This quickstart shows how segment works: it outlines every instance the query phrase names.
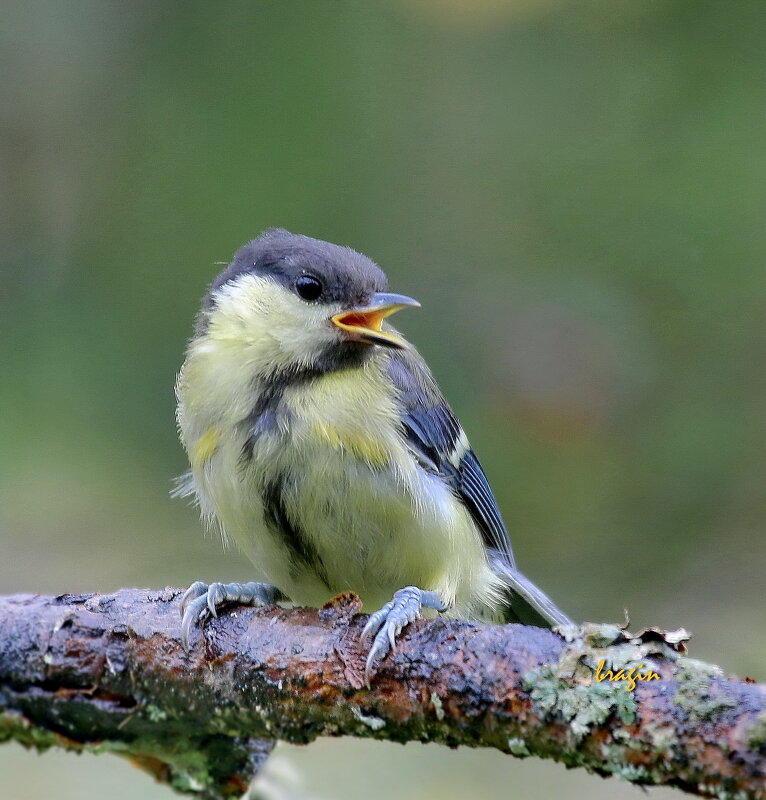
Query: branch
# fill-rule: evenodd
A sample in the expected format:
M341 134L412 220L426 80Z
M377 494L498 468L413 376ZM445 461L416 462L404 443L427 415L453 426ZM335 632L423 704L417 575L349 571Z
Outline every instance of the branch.
M718 668L680 655L680 641L651 630L635 636L614 625L585 625L558 633L519 625L491 626L452 620L416 621L403 636L396 654L383 663L369 690L364 684L364 648L358 639L364 621L355 595L342 595L324 609L236 608L209 622L187 655L179 643L178 590L148 593L127 588L110 595L0 596L0 738L43 749L52 746L125 755L177 789L215 799L241 795L277 739L303 744L323 735L351 735L381 739L490 747L521 757L536 755L644 785L671 785L704 797L766 799L766 686L725 677ZM661 677L637 682L598 680L595 672L603 659L602 669L654 671Z

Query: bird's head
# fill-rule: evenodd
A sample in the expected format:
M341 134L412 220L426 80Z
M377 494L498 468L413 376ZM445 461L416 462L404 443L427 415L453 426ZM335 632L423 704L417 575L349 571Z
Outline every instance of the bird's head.
M408 348L406 341L385 323L386 318L403 307L420 305L407 296L388 293L386 276L378 266L367 257L351 249L274 228L241 248L230 265L216 278L203 300L197 328L197 337L217 340L222 345L238 349L257 373L269 373L313 371L322 372L362 363L378 348Z

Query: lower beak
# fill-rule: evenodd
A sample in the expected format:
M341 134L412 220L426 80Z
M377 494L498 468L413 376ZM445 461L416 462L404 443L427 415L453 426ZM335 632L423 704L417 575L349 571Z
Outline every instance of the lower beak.
M332 322L346 334L348 340L400 349L407 349L408 345L406 341L392 332L382 330L381 327L384 319L401 309L407 307L419 307L420 305L416 300L402 295L387 293L376 293L372 297L369 305L344 311L332 317Z

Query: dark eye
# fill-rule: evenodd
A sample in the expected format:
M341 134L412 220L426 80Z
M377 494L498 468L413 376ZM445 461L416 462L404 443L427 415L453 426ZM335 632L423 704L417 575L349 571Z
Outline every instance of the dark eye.
M297 292L300 297L307 301L314 301L321 295L323 288L322 283L315 277L308 275L302 275L296 279L295 286Z

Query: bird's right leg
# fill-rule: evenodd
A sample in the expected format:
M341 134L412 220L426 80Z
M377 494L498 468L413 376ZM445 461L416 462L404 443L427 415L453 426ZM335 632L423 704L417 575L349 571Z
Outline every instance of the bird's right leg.
M363 640L374 639L367 657L365 673L367 683L369 687L374 668L389 652L395 648L396 638L403 629L421 615L422 608L427 608L442 612L447 610L448 606L437 592L423 590L415 586L407 586L394 593L392 600L370 616L361 635Z
M269 605L288 598L276 587L268 584L255 582L241 583L222 583L216 582L209 584L197 581L188 588L181 599L180 612L182 618L181 629L181 640L185 649L189 650L189 639L192 628L197 623L202 623L209 616L218 617L218 608L224 605L233 603L252 606Z

